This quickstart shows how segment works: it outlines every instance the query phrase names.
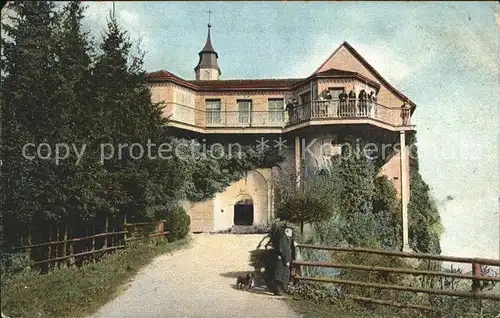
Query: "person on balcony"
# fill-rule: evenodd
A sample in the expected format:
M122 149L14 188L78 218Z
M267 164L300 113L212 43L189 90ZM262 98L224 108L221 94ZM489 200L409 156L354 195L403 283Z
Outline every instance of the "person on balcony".
M367 94L365 90L363 89L362 89L359 94L358 112L359 116L366 116L367 110Z
M294 122L295 121L299 120L299 105L297 99L293 99L292 106L292 110Z
M401 107L401 111L402 125L408 125L408 120L410 116L410 107L405 104L404 103Z
M374 92L372 91L371 91L368 97L368 113L371 118L375 117L374 116L375 110L375 103L377 102L377 98Z
M288 101L287 106L286 104L286 109L288 116L288 121L291 122L293 117L293 103L292 101Z
M348 100L349 98L348 105L348 110L342 110L341 116L350 116L355 112L356 98L356 93L352 90L351 90L348 95Z
M326 101L327 100L331 100L332 98L332 96L330 90L327 90L325 94Z
M339 106L336 116L339 116L339 114L346 111L347 107L347 101L348 97L347 92L346 94L344 90L343 92L339 94Z

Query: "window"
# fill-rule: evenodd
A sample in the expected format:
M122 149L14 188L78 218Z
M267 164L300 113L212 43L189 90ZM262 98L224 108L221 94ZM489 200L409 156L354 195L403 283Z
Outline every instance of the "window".
M206 100L206 123L209 124L217 124L221 123L221 103L220 99L213 99L209 100Z
M241 123L250 123L251 115L252 101L250 100L239 100L237 101L238 105L238 122Z
M304 104L310 103L311 99L311 92L309 91L300 95L301 103Z
M279 123L283 122L284 103L283 99L269 99L268 102L268 121L271 123Z

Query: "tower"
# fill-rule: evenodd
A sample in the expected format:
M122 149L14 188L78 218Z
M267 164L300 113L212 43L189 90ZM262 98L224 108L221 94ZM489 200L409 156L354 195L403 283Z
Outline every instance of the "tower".
M218 65L218 55L216 51L215 51L211 42L210 30L211 26L210 21L210 17L209 15L208 32L207 40L204 47L199 53L199 60L198 65L194 68L196 75L196 80L218 80L221 73L220 69ZM210 16L211 11L209 11Z

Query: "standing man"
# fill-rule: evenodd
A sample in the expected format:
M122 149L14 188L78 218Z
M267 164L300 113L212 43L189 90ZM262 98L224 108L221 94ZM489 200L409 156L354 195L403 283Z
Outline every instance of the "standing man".
M401 107L401 113L402 123L403 125L407 125L408 124L408 120L410 116L410 108L405 104L404 103Z
M279 296L286 290L288 285L290 281L290 267L292 259L292 229L289 227L285 227L285 232L280 234L278 245L275 249L276 256L277 258L274 273L274 294Z
M348 98L349 98L348 107L348 111L342 113L343 116L354 116L352 115L356 113L355 107L356 109L356 94L352 89L349 93Z
M286 109L288 116L288 122L292 122L293 116L293 103L292 101L288 101L287 106L286 104Z
M335 116L339 117L340 115L338 114L346 112L347 108L347 102L348 96L346 92L344 91L343 90L341 94L339 94L339 107Z

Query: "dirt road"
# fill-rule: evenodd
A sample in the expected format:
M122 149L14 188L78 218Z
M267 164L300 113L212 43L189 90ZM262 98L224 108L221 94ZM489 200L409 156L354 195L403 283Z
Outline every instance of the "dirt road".
M140 271L122 294L113 301L102 307L93 317L100 318L125 317L170 317L174 318L195 317L286 317L297 318L301 316L289 309L281 297L276 297L262 290L247 292L235 289L236 276L241 273L253 269L248 265L249 259L249 251L254 249L264 235L199 234L194 236L191 247L180 251L158 257L149 265Z

